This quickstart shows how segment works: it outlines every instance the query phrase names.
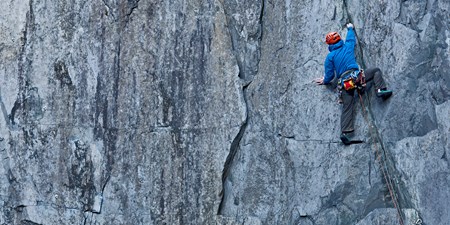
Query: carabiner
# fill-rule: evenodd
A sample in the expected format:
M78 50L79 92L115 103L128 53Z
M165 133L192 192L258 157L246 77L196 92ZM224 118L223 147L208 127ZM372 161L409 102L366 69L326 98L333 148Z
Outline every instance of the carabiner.
M416 220L415 224L417 225L421 225L422 224L422 220L420 218Z

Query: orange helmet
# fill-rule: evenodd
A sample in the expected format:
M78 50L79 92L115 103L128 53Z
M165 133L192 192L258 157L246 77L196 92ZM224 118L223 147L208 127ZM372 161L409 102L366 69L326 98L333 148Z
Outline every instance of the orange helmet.
M326 43L329 45L334 44L341 40L340 35L336 32L331 32L326 35Z

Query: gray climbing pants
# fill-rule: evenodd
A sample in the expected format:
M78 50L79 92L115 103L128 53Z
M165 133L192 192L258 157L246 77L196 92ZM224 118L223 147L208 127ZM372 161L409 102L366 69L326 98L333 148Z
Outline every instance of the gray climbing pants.
M348 91L342 89L342 98L343 104L341 118L341 131L344 133L349 133L354 131L354 127L355 109L354 110L356 100L355 95L355 89ZM366 83L373 82L375 86L375 89L382 89L386 87L381 70L378 68L370 68L364 71L365 75ZM372 85L368 85L369 88Z

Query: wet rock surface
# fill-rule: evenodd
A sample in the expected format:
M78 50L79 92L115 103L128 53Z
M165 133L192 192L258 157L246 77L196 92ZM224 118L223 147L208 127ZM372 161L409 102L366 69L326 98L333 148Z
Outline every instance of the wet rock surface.
M450 219L450 139L450 53L449 2L444 0L359 2L355 0L335 1L175 1L112 0L94 1L77 0L54 2L27 0L5 2L0 10L0 156L0 224L307 224L359 224L447 224ZM340 106L333 86L316 86L311 82L314 78L323 76L323 62L328 50L323 38L330 31L339 31L345 38L347 21L355 25L358 41L356 49L358 62L362 68L379 67L394 95L386 101L377 98L370 87L356 106L356 138L364 140L363 144L344 146L339 139Z

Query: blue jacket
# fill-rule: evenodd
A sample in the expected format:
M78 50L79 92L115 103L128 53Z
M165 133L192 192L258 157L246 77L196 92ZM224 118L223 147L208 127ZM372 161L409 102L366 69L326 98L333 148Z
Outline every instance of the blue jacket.
M329 52L326 58L324 63L325 69L324 84L329 84L333 79L335 75L335 70L338 79L345 71L352 69L359 69L358 65L356 62L355 53L354 49L355 49L356 40L355 35L353 28L348 28L347 36L345 42L341 40L335 44L328 46Z

